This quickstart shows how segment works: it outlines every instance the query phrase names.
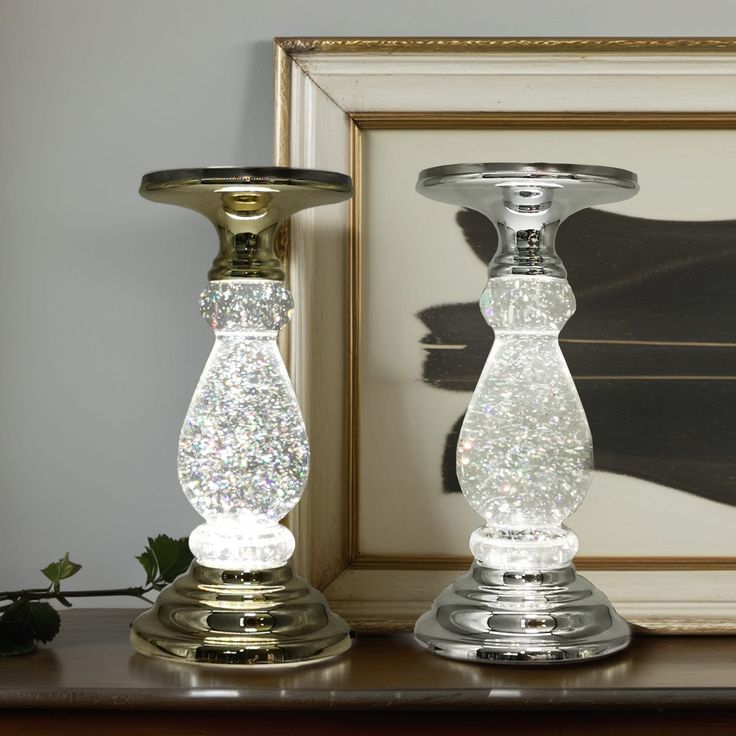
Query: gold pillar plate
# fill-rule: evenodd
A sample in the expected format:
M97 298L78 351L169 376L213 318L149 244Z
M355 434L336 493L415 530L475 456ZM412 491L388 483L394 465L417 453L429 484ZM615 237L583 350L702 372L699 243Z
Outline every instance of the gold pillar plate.
M150 172L143 177L139 191L141 196L152 201L182 206L198 212L208 218L217 229L220 241L220 250L209 273L209 280L241 278L285 279L281 262L275 251L276 233L281 223L300 210L343 201L352 196L352 181L349 176L335 172L281 167L208 167Z
M188 571L179 577L161 593L153 608L137 617L132 627L131 640L136 650L145 655L192 663L224 665L284 665L313 662L340 654L351 646L350 631L346 623L331 612L325 598L304 579L294 575L289 564L275 569L244 572L208 568L193 562Z

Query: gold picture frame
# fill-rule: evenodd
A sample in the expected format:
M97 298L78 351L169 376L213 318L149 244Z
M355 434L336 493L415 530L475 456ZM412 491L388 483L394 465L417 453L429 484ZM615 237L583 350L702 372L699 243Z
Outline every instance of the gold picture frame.
M669 65L699 84L736 78L736 39L635 39L613 38L565 39L324 38L275 40L276 88L276 156L278 164L343 170L354 178L356 196L340 213L294 219L290 230L301 245L289 253L289 275L300 309L306 301L305 315L296 318L285 345L287 360L309 425L314 458L309 490L290 523L298 530L297 565L324 590L334 608L359 628L390 630L409 628L437 591L469 563L470 557L369 555L361 553L358 535L361 291L362 144L364 131L410 129L646 129L651 130L736 129L736 105L714 89L708 106L698 99L687 109L668 109L668 84L662 83L658 109L587 109L582 101L565 110L474 109L470 99L453 100L454 109L447 109L448 91L438 87L435 109L421 93L407 100L397 96L396 78L426 76L428 85L440 78L460 79L469 59L482 68L472 76L490 81L510 63L527 63L532 77L542 58L565 73L565 63L589 64L591 77L599 64L610 73L642 77L667 75ZM661 631L736 631L736 597L717 592L736 579L736 555L729 557L582 557L575 561L591 578L608 577L602 584L626 616L642 630ZM346 349L331 359L322 352L314 318L343 310L326 331ZM318 270L330 286L339 285L325 302L313 303L310 286ZM324 270L324 253L313 264L303 241L324 240L332 263ZM713 100L722 99L723 109L713 107ZM381 74L392 77L381 85ZM334 361L325 373L324 361ZM283 247L289 248L288 232Z

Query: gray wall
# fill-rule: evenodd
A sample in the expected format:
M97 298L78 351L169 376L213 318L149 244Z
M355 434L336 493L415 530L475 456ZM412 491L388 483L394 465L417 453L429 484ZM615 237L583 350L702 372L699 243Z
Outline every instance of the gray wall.
M266 164L272 161L272 37L322 35L639 35L736 35L736 7L730 2L557 0L553 2L468 0L434 3L417 0L273 0L269 2L168 0L0 0L0 589L41 584L38 568L67 551L84 566L74 585L90 587L138 583L141 577L134 556L151 533L187 534L199 520L178 489L175 461L178 430L212 340L210 331L198 315L197 302L214 249L213 235L204 219L185 210L163 209L137 197L140 174L158 168L215 164Z

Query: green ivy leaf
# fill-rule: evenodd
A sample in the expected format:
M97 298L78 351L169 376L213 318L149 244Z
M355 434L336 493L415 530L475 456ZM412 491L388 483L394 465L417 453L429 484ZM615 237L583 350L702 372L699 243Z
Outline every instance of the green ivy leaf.
M70 561L68 552L61 559L46 566L41 572L53 583L57 584L62 580L71 577L77 573L82 567L81 565ZM58 592L58 585L53 586Z
M147 546L144 552L135 558L143 567L146 573L146 585L153 583L156 580L158 572L158 566L156 558L150 548Z
M28 601L24 599L18 599L5 608L0 619L0 656L9 656L29 653L35 650L34 638L30 620L30 606Z
M156 560L160 576L165 582L171 582L179 575L186 571L193 558L192 554L189 548L187 537L175 539L163 534L153 538L148 538L149 548Z
M0 621L7 623L24 624L30 624L30 602L26 599L22 598L18 598L5 609Z
M33 639L32 635L28 635L19 637L14 635L8 635L2 632L2 624L0 624L0 657L7 656L13 656L31 653L36 651L36 645Z
M30 625L35 639L43 642L47 642L54 638L60 629L61 621L58 613L48 602L30 602Z
M58 612L47 602L31 602L26 599L20 598L12 603L4 612L0 620L0 637L5 643L7 648L14 650L16 645L23 648L28 639L44 642L50 641L58 633L60 626L60 618ZM20 653L11 651L7 653Z
M55 583L60 580L61 570L60 564L57 562L51 563L40 571L51 581Z
M33 652L36 648L32 633L27 625L23 623L0 621L0 656L10 656L24 654Z

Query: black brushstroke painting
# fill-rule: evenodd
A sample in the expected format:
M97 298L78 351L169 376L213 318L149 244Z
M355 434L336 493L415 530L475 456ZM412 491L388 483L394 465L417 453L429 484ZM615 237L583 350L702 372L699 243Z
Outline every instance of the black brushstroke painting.
M592 429L597 469L634 476L736 506L736 221L690 222L640 219L589 209L572 216L561 229L556 243L577 299L577 310L560 334L562 350L572 372ZM431 306L417 315L430 331L422 341L427 348L422 379L438 389L473 392L494 338L476 302ZM470 248L486 264L496 250L496 232L483 214L464 209L456 217ZM455 448L463 417L450 429L442 462L443 491L460 492L455 472ZM432 346L451 346L455 349L436 349Z

